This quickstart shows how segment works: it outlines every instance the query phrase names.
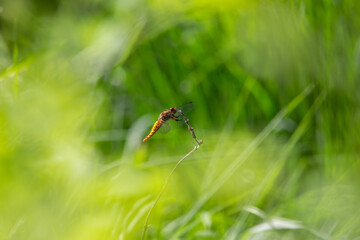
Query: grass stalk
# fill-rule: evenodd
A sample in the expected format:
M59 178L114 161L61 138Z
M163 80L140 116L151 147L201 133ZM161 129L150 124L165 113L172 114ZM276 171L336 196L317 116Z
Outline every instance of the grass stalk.
M203 142L202 140L198 140L195 134L195 133L194 129L190 126L189 119L185 117L185 115L181 112L180 112L182 119L187 125L190 132L197 144L194 148L178 161L170 173L165 180L161 190L157 196L154 202L150 208L145 220L141 240L145 240L146 236L146 232L149 226L148 224L149 218L155 206L158 202L164 191L167 185L169 180L178 166L179 166L182 161L188 157L195 151L198 149Z

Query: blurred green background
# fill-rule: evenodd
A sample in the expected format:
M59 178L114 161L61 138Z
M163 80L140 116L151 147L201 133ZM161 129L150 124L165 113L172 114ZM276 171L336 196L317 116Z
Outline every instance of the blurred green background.
M193 140L185 126L174 129L164 135L157 133L147 143L141 143L161 111L193 100L195 108L187 115L199 139L204 141L203 145L181 164L174 174L149 220L148 239L358 239L360 235L360 176L360 95L358 89L360 73L360 1L354 0L237 0L212 1L144 0L1 0L0 8L0 239L140 239L147 212L175 163L194 147Z

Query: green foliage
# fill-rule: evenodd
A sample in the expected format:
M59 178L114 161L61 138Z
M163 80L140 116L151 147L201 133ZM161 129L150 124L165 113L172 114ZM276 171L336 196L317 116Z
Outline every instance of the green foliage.
M179 166L149 219L148 239L352 239L360 234L358 171L360 157L360 100L357 89L360 73L360 2L355 0L225 1L198 1L60 0L2 0L0 7L0 239L140 239L147 212L173 166L193 147L191 135L184 126L176 127L165 135L157 133L146 143L141 143L161 111L193 100L196 108L186 114L198 137L205 143Z

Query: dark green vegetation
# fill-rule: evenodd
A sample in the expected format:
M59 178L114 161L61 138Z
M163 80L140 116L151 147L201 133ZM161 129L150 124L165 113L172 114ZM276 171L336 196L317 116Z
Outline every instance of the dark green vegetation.
M195 132L205 143L177 168L150 219L148 239L354 239L360 235L359 191L360 151L360 96L358 88L360 73L360 1L356 0L201 1L63 0L2 0L0 7L0 239L139 239L147 212L174 164L193 147L191 135L183 125L164 135L157 133L143 145L142 140L162 110L191 101L197 105L188 116Z

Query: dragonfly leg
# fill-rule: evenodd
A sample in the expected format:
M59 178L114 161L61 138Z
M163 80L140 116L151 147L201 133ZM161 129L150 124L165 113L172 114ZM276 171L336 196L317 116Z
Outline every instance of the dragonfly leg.
M176 121L184 121L184 118L180 118L180 116L176 117L175 116L171 118Z

